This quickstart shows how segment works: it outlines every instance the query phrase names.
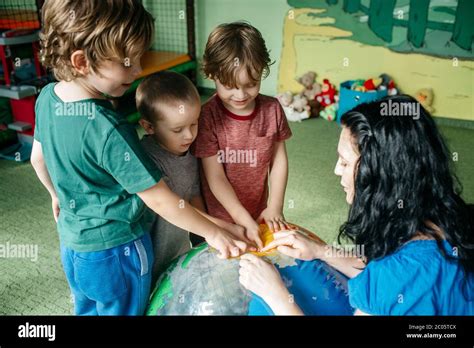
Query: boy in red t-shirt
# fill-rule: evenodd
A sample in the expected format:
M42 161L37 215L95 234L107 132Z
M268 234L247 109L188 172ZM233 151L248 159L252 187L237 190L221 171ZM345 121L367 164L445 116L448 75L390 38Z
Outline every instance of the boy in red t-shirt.
M269 74L270 57L261 33L255 27L243 22L219 25L209 36L203 59L203 72L216 83L216 94L202 107L198 134L193 147L194 156L202 159L203 177L202 190L209 214L227 221L237 223L245 228L248 239L256 243L259 248L263 246L259 233L258 222L265 221L272 231L279 230L287 228L283 213L284 196L288 177L288 160L284 141L292 135L283 111L277 99L259 94L261 79ZM269 195L268 183L272 189Z

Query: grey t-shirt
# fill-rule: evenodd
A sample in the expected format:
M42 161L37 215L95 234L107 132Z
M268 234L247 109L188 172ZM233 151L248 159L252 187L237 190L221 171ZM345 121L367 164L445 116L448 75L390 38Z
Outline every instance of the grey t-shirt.
M150 157L162 173L162 177L171 190L187 202L192 198L200 195L200 188L199 171L197 159L188 151L185 155L181 156L176 155L163 148L152 136L146 135L141 139L141 144ZM153 268L153 281L155 281L173 259L186 252L191 249L191 244L188 232L168 222L153 212L154 218L151 230L151 234L155 256Z

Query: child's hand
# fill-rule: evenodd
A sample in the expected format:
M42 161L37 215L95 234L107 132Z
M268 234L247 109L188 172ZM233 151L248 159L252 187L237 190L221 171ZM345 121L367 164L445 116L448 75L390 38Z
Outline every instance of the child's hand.
M264 245L263 246L263 242L260 237L260 231L259 226L256 222L256 221L249 217L248 221L243 221L242 225L245 229L245 234L248 240L249 240L257 246L258 250L262 249Z
M58 222L58 218L60 210L59 203L59 201L57 197L52 197L52 206L53 216L55 220L56 224Z
M253 242L247 238L244 227L237 224L227 223L229 222L223 221L221 222L223 223L217 224L223 228L233 236L239 240L244 241L247 245L247 251L257 251L257 248L254 246L252 246Z
M206 238L207 243L212 247L219 251L218 257L221 258L237 257L247 250L247 244L244 242L236 239L226 231L222 229L221 230Z
M283 215L281 209L277 209L272 207L273 206L268 206L260 215L257 221L264 221L272 232L286 230L290 228Z

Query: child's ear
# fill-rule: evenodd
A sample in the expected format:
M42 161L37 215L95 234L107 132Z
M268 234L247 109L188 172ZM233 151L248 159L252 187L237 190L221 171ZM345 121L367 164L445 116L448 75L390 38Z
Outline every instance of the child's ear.
M139 123L143 129L144 129L147 134L154 134L154 128L152 124L148 121L142 118L142 119L139 120Z
M89 71L89 64L85 55L83 51L82 50L78 50L73 52L70 59L72 67L81 75L87 75Z

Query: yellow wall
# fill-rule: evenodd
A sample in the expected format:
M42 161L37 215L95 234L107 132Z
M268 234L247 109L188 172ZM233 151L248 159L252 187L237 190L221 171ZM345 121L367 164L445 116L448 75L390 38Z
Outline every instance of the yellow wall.
M286 91L299 92L303 87L294 79L310 69L318 73L318 82L327 77L339 90L339 83L350 79L375 77L383 73L389 74L405 94L414 95L419 88L430 87L434 90L435 98L433 105L435 109L434 115L450 118L468 120L474 120L474 61L458 61L458 66L453 66L453 60L439 58L418 54L409 54L397 53L383 47L365 45L349 39L331 40L336 37L341 38L350 37L352 33L330 26L319 26L323 23L331 23L332 18L320 18L308 17L307 13L325 10L303 9L296 9L288 11L284 22L283 45L278 80L278 92ZM345 57L348 59L348 66L343 65Z

